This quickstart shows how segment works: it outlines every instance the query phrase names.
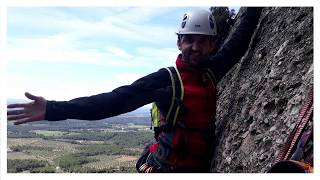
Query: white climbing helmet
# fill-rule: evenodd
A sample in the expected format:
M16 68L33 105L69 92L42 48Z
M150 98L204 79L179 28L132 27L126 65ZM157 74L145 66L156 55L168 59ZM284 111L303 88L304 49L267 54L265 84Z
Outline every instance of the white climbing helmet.
M196 10L192 12L185 13L183 17L182 22L179 29L177 34L179 35L186 34L201 34L214 36L217 35L217 31L216 22L212 13L206 10Z

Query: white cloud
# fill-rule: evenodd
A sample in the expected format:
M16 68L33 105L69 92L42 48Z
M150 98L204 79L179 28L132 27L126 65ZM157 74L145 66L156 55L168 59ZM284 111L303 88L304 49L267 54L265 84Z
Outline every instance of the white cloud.
M130 73L122 73L117 75L116 74L115 80L122 83L124 85L128 85L132 83L138 79L148 74L144 74Z
M174 8L170 8L160 7L162 8L156 7L135 7L131 8L125 9L126 10L121 12L123 13L118 12L113 14L113 16L105 18L113 22L122 22L123 25L124 23L128 24L147 23L153 19L163 16L175 10Z
M64 63L87 64L91 64L100 65L108 67L149 67L157 67L166 66L174 61L178 51L170 48L161 49L155 48L139 48L136 54L130 54L124 50L116 47L107 47L107 51L103 52L94 49L84 50L74 50L52 49L41 48L37 49L32 47L30 48L9 48L7 53L9 62L12 61L21 61L25 62L28 61L32 62L36 61L43 62Z
M115 56L117 56L121 58L128 59L132 59L133 57L134 56L128 53L124 50L116 47L106 47L106 54L111 54Z
M115 13L105 13L105 17L100 13L102 17L97 20L92 20L78 17L77 14L73 15L67 13L67 10L64 11L60 9L50 8L32 8L34 12L30 10L19 13L15 11L8 19L8 24L12 26L8 31L26 31L22 33L30 33L29 36L38 38L41 34L31 32L34 31L41 31L43 37L54 34L57 35L62 33L70 39L72 39L76 42L86 38L86 41L95 41L119 39L128 41L163 44L161 43L168 43L176 30L176 26L172 27L164 26L160 24L153 23L152 20L164 15L169 12L174 10L174 8L131 8L128 10L118 10L112 11L112 8L106 8ZM95 8L92 8L91 14L95 14Z
M7 88L6 86L7 92L7 97L10 98L27 99L24 95L25 92L29 92L35 95L40 96L51 98L61 98L56 92L62 91L63 92L60 85L56 83L52 82L53 83L46 83L47 80L42 79L41 77L37 78L29 79L31 78L26 77L11 75L13 76L8 76L7 81Z
M28 92L38 96L41 96L49 100L69 100L77 97L88 96L108 92L119 86L124 85L121 82L110 79L104 80L94 80L94 79L90 82L90 86L86 83L82 82L81 79L75 80L73 81L69 79L66 84L66 80L56 79L51 80L45 79L47 77L42 77L40 76L32 78L28 77L16 76L12 76L8 76L8 80L6 88L7 90L7 94L8 98L27 99L24 95L25 92Z
M48 51L51 50L70 50L75 49L75 41L72 37L65 34L58 34L54 35L49 35L41 37L25 38L13 38L9 37L8 40L8 47L9 49L13 48L17 48L24 49L22 48L29 49L44 49Z
M178 52L176 45L175 26L167 25L160 23L154 23L158 17L165 16L175 8L116 8L112 9L108 8L92 8L92 10L85 8L25 8L21 11L17 8L9 8L8 13L8 58L9 62L31 62L70 63L74 64L75 68L78 64L83 64L104 66L106 72L112 71L112 78L107 75L106 80L102 81L101 78L95 79L94 75L89 87L81 78L70 80L52 80L48 81L47 76L33 74L26 77L14 77L13 73L9 72L9 80L12 82L8 84L9 96L13 97L17 96L22 97L25 90L52 99L69 99L79 96L90 95L110 91L119 86L131 83L139 78L160 68L160 67L173 65ZM120 72L121 68L130 69L124 74ZM115 71L119 68L119 74ZM52 68L49 64L47 68ZM138 74L137 69L141 69Z
M108 14L107 17L101 18L95 21L80 18L75 15L68 14L66 10L51 8L33 8L32 12L26 8L22 8L26 11L21 11L22 13L15 12L8 20L9 24L17 24L23 27L21 24L29 23L28 27L40 28L41 33L33 33L32 30L27 29L24 35L10 35L8 39L9 60L38 61L84 63L111 66L129 66L146 67L154 66L154 62L159 58L163 62L172 57L170 47L175 47L175 35L170 27L153 26L145 23L172 10L172 8L118 8L108 13L105 9L97 8L101 14ZM53 30L54 34L46 32L43 28ZM26 16L24 21L21 20L22 14ZM143 48L143 46L149 46L154 48ZM79 11L89 11L84 8ZM137 49L138 54L135 54L135 49ZM148 50L142 53L143 49ZM158 48L159 45L164 48ZM129 48L131 52L127 52Z
M165 48L161 49L148 47L139 47L137 50L137 55L142 58L140 58L140 61L148 61L158 65L158 67L171 66L175 65L175 61L178 54L179 54L179 50L176 48Z

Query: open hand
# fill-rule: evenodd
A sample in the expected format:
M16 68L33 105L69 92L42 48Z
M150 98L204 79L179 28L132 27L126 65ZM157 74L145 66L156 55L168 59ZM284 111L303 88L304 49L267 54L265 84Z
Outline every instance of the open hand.
M27 103L23 103L11 104L7 106L8 110L7 111L8 120L11 121L15 121L14 124L16 125L31 122L44 120L45 117L46 107L47 100L42 97L38 96L35 96L27 92L26 91L25 96L29 99L34 101ZM20 108L18 109L11 110L14 108Z

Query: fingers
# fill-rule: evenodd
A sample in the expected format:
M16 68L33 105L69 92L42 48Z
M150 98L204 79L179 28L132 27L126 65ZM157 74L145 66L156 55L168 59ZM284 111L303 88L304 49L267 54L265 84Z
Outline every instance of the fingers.
M24 114L20 114L18 115L11 115L6 118L10 121L20 120L28 117L28 115Z
M31 122L33 121L29 118L25 118L14 122L14 125L24 124L25 123Z
M6 107L8 108L24 108L28 106L30 104L28 103L19 103L15 104L11 104Z
M13 115L18 115L26 113L25 112L25 110L24 109L21 109L17 110L7 111L7 114L8 116Z
M17 119L18 120L14 122L14 125L16 125L32 122L39 121L43 120L43 119L36 117L34 117L26 115L25 116L23 115L19 116L23 118Z
M33 95L27 92L25 92L25 95L28 99L35 100L39 99L40 97Z

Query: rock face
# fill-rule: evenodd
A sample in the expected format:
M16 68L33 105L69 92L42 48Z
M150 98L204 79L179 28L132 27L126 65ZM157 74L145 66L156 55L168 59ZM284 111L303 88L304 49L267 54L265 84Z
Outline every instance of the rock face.
M218 85L218 94L217 113L216 120L217 148L212 161L212 172L221 172L262 173L267 171L271 166L279 152L280 148L294 127L301 107L309 91L313 85L313 7L307 7L281 8L279 7L269 7L263 9L260 19L260 21L247 52L240 62L234 66ZM240 13L246 10L241 8ZM238 21L235 26L240 23Z

